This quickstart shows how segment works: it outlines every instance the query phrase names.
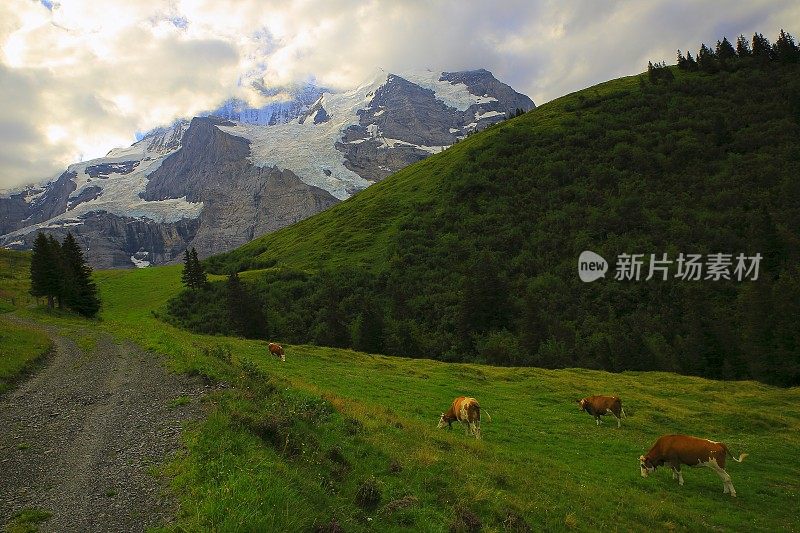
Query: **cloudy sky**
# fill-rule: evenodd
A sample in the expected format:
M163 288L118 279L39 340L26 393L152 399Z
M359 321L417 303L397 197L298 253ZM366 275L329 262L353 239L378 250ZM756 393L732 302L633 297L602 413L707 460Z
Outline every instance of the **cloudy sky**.
M800 4L795 0L751 0L747 2L662 0L642 1L470 1L390 0L384 1L290 0L1 0L0 5L0 189L50 178L72 162L104 155L110 148L131 144L136 133L212 108L233 95L258 103L252 82L280 88L314 79L321 85L337 88L355 87L379 67L396 73L411 69L456 70L487 68L500 79L532 97L537 104L608 79L640 72L650 59L674 62L676 48L696 50L701 42L714 43L718 37L762 32L772 41L781 27L796 36L800 33Z

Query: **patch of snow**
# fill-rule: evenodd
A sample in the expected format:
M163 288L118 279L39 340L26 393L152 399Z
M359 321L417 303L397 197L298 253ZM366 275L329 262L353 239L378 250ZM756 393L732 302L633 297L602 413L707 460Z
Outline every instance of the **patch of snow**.
M393 148L397 146L408 146L432 153L430 154L438 153L450 146L448 145L435 145L433 146L419 145L396 139L381 137L379 138L382 142L381 148Z
M384 110L383 108L376 112L375 112L373 116L376 117L381 115L385 112L385 108ZM381 107L383 107L382 105Z
M24 245L24 241L22 240L15 240L15 241L7 243L5 246L20 246Z
M137 259L135 254L131 256L130 255L130 259L134 265L138 268L145 268L149 266L150 266L150 262L146 260Z
M481 113L476 113L475 116L475 120L478 121L487 118L489 118L500 115L505 115L504 113L497 111L489 111Z
M452 83L448 81L439 79L443 73L427 70L422 71L412 71L404 74L400 74L401 77L424 88L431 89L434 93L436 98L441 101L446 105L461 111L466 111L471 105L497 101L497 99L489 96L477 96L470 93L468 87L462 83Z
M449 131L451 133L456 133L460 132L460 130L456 128L450 128Z
M30 188L26 193L24 197L24 201L28 204L32 203L43 195L46 191L46 189L41 189L41 190L34 188Z

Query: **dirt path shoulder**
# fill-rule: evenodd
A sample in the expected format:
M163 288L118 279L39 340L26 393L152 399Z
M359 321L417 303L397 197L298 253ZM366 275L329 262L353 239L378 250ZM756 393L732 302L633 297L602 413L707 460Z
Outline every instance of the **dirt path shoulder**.
M154 473L154 467L162 464L179 446L179 436L184 423L203 414L200 399L207 389L199 380L169 373L158 356L144 352L132 344L117 344L107 335L101 336L94 349L83 352L70 340L57 334L55 329L45 328L55 343L53 352L33 376L0 398L0 530L21 510L38 508L52 515L38 527L43 531L138 531L169 522L176 512L176 504L167 489Z

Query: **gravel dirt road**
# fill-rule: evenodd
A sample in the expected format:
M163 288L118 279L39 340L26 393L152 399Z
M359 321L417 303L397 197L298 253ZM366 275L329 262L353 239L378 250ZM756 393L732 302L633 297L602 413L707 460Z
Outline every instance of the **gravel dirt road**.
M54 328L44 328L54 341L54 350L35 374L0 398L0 530L20 511L33 508L51 512L51 517L39 525L40 531L111 531L120 532L137 531L167 523L175 516L177 506L168 489L154 471L180 447L179 436L185 423L202 415L201 398L208 388L198 379L172 374L165 369L160 356L144 352L132 344L117 344L108 336L101 335L93 350L82 351L73 341L59 335Z

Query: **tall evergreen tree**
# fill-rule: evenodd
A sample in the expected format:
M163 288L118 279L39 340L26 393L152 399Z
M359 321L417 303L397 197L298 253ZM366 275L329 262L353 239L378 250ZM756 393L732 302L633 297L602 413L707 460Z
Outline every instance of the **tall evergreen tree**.
M743 36L745 35L741 35L737 38L736 51L737 55L741 60L741 58L750 57L752 54L750 47L749 41Z
M800 50L791 35L782 29L780 33L779 37L773 46L773 55L776 60L785 63L797 63L800 58Z
M203 287L207 282L207 276L203 267L200 262L195 247L185 250L184 257L184 268L181 277L182 282L187 288L196 289Z
M207 284L207 276L204 268L198 259L198 255L196 250L193 246L190 253L192 265L191 275L194 288L201 288Z
M51 244L50 240L42 232L38 233L33 245L30 270L31 285L30 294L36 297L46 297L49 309L54 307L55 299L60 292L60 274L58 269L59 263L59 258L55 255L55 251Z
M700 71L710 73L714 73L718 72L719 68L718 62L715 53L704 44L702 44L697 56L697 64Z
M82 315L88 317L95 316L99 310L100 304L96 287L91 277L92 269L87 263L79 246L69 231L61 246L62 264L62 293L65 305Z
M677 52L677 65L680 70L688 70L686 58L683 55L680 49Z
M771 60L773 52L769 40L759 33L754 33L752 40L752 55L758 62L764 63Z
M193 288L192 282L193 276L192 270L193 268L193 264L191 254L189 249L187 248L184 254L184 267L181 276L181 280L184 285L188 288Z
M717 41L716 48L716 55L719 61L725 63L733 61L736 57L736 52L732 44L728 40L725 36L722 41Z
M64 281L64 265L61 247L60 243L50 234L47 238L50 251L50 260L52 263L52 271L55 278L55 288L56 286L55 296L59 310L64 307L65 286Z
M695 59L691 56L690 52L687 51L686 57L686 61L687 71L697 71L698 69L697 63Z

